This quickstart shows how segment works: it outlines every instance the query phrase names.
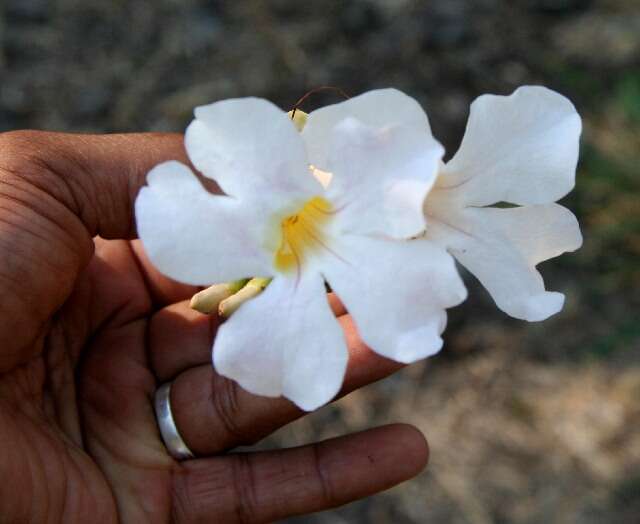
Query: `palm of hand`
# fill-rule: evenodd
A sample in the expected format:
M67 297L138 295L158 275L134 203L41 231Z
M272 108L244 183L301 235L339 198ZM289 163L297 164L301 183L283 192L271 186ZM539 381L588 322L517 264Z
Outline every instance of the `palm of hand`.
M148 363L146 339L152 304L144 279L137 266L127 241L98 243L96 257L80 278L70 298L54 317L31 351L37 355L29 362L2 376L0 383L2 398L0 405L0 441L13 453L7 477L15 489L9 522L20 522L53 520L67 522L116 522L119 515L137 522L167 522L171 506L171 482L176 463L168 456L157 432L152 403L157 381ZM40 515L34 500L47 500Z

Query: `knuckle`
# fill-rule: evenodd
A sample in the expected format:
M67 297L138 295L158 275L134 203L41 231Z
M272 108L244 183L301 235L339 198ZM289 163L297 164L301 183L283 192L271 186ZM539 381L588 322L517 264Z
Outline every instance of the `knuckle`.
M256 481L253 472L253 467L250 456L245 453L240 453L233 455L232 468L232 474L234 491L235 497L233 510L236 521L240 524L249 524L258 522L258 501Z
M49 195L62 202L69 200L69 188L64 182L64 178L60 177L53 165L57 158L62 156L56 149L52 140L52 133L29 130L20 130L0 133L0 181L6 184L34 188Z
M321 447L317 444L313 444L310 449L312 463L318 485L319 492L326 507L331 507L337 504L337 499L331 478L325 466Z
M19 130L0 133L0 170L3 179L10 177L21 177L19 178L31 177L35 174L42 174L43 168L42 163L39 158L45 148L42 138L42 132L27 130Z
M82 155L74 154L67 134L30 130L19 130L0 133L0 182L9 185L32 189L46 197L50 197L83 220L89 230L94 231L97 223L96 209L100 203L96 196L97 192L93 186L93 178L89 175L90 171Z
M173 474L172 482L171 505L171 522L178 524L188 523L194 519L191 519L192 509L194 506L194 501L192 500L191 491L186 480L186 475L179 472Z
M234 454L216 462L210 461L187 463L177 466L172 473L171 486L171 522L178 524L202 522L221 522L233 524L254 524L258 522L264 522L263 513L257 502L257 490L252 459L248 454Z
M214 412L214 416L220 423L219 425L227 435L229 442L246 444L246 435L242 428L238 423L239 417L238 388L237 384L233 381L220 376L216 376L212 383L211 399Z

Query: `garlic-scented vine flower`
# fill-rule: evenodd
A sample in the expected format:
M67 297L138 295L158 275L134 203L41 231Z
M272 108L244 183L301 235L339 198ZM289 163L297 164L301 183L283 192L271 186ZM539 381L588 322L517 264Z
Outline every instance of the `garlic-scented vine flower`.
M209 194L188 167L175 161L161 164L151 171L135 205L138 233L152 262L166 275L183 282L199 285L233 281L254 276L273 278L264 291L244 304L219 328L214 344L213 361L218 372L239 382L247 391L266 396L285 396L308 411L330 400L340 389L347 364L347 350L343 333L328 304L325 289L326 280L350 311L364 341L376 352L401 362L410 362L438 352L446 319L445 309L461 302L467 294L451 256L434 242L404 240L425 230L422 201L434 182L444 149L429 134L426 116L414 100L398 93L395 98L411 118L401 121L392 114L367 124L348 115L330 131L323 169L331 173L331 181L326 188L313 176L303 139L286 113L265 100L252 98L228 100L197 108L184 140L190 160L204 176L214 179L226 195Z
M564 296L560 293L546 291L542 278L535 266L542 261L579 248L583 241L575 215L555 202L574 188L581 120L570 100L544 87L526 86L518 89L510 96L483 95L473 102L465 134L460 148L450 161L441 165L436 183L425 199L426 232L421 241L434 242L444 247L484 285L500 308L511 316L530 321L542 320L562 310ZM315 111L310 115L302 133L310 152L310 162L322 169L327 162L331 130L349 115L369 125L377 125L381 120L393 118L399 124L411 125L422 118L422 112L404 105L404 95L394 90L379 90ZM505 202L517 207L504 207Z

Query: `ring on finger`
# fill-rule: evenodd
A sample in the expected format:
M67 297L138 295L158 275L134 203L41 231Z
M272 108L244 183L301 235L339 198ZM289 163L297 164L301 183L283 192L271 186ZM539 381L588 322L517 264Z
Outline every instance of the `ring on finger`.
M177 460L182 460L191 459L195 457L194 453L187 446L179 432L173 416L170 400L171 382L167 382L159 387L155 395L155 412L158 425L163 441L170 455Z

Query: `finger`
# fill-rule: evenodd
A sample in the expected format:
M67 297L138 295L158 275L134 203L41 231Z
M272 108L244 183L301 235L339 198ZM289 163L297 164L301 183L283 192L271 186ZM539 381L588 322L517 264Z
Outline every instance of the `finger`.
M177 427L188 446L198 455L207 455L224 451L240 445L253 444L279 428L305 414L291 402L283 398L271 398L253 395L240 387L236 382L225 378L215 373L209 360L206 364L183 372L175 378L171 391L171 404ZM348 315L338 319L344 330L350 354L349 361L341 395L385 377L401 368L402 364L389 360L374 353L364 344L358 335L352 320Z
M92 237L99 235L104 238L130 238L134 236L133 203L140 189L144 185L148 171L158 163L169 160L178 160L188 164L182 135L155 133L98 135L86 135L31 131L20 131L0 135L0 142L3 146L2 166L52 197L79 218Z
M137 261L139 269L144 278L147 289L155 305L155 309L189 299L202 288L185 284L176 281L159 272L149 259L144 249L140 240L134 240L130 242L132 251Z
M160 382L166 382L187 369L205 364L211 365L211 356L212 346L215 334L222 319L217 315L204 315L190 308L188 301L182 301L165 307L152 316L149 329L149 351L151 368Z
M222 319L215 314L205 315L193 310L186 299L191 297L190 291L193 287L176 283L164 277L151 267L148 269L158 274L155 278L156 293L160 300L176 299L181 301L166 306L155 313L152 317L149 332L149 341L151 365L158 379L163 382L194 366L211 362L211 351L215 334ZM343 315L347 311L334 293L328 293L329 304L336 315Z
M30 358L38 350L34 344L52 313L57 310L68 296L81 269L87 265L93 252L93 237L99 235L105 238L129 238L134 232L132 210L135 196L143 184L148 170L159 162L171 159L186 160L181 135L76 135L40 132L13 132L0 134L0 230L2 246L0 253L0 291L4 299L0 307L0 373Z
M428 447L423 435L412 426L398 424L387 426L302 447L285 450L232 455L184 462L179 473L174 475L173 504L176 523L203 522L248 523L269 522L286 517L332 508L386 489L415 476L426 466L428 459Z
M329 304L335 316L338 317L346 314L347 311L344 305L336 294L330 291L327 295Z

